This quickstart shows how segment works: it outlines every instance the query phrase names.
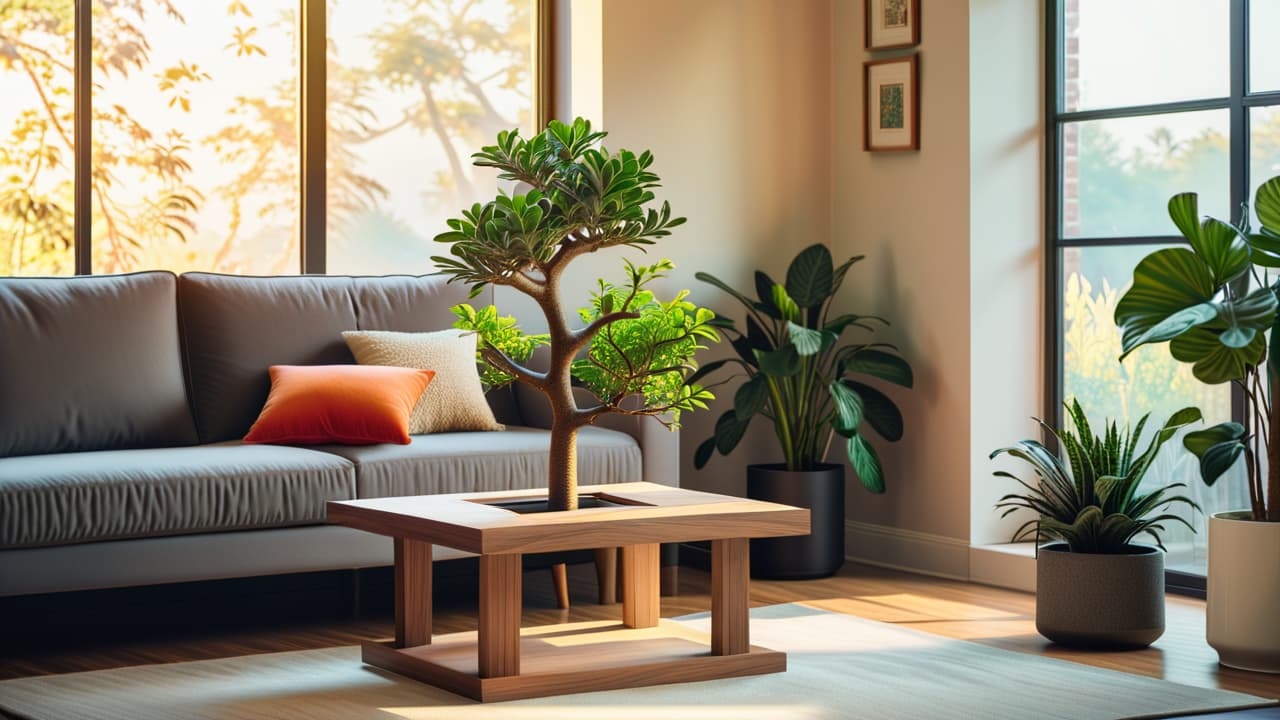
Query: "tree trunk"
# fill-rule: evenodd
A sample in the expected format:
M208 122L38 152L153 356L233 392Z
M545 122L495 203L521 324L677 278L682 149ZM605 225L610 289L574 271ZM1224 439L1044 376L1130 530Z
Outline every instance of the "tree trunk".
M577 426L570 421L557 418L553 423L551 431L548 476L548 510L572 510L578 508L576 439L578 430Z

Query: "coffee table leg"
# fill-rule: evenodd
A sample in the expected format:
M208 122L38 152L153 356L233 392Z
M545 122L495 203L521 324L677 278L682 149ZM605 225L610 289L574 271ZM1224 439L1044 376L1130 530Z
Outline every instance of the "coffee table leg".
M431 643L432 623L432 544L407 538L394 538L395 586L395 645L399 648L414 647Z
M486 678L519 675L520 629L522 601L522 557L519 553L498 555L480 555L480 568L478 648L478 663L479 677Z
M711 618L712 654L717 655L729 655L746 653L750 651L749 628L749 540L744 538L712 540L712 601Z
M642 628L653 627L658 624L660 607L660 544L644 544L624 546L622 550L623 606L623 621L626 626L632 628Z

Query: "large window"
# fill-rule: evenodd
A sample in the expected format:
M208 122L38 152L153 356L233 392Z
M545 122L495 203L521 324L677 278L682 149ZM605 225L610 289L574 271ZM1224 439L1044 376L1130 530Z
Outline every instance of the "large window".
M1131 423L1147 412L1157 427L1177 408L1197 404L1211 423L1238 417L1241 405L1229 385L1205 386L1193 378L1189 367L1173 360L1164 346L1141 348L1120 365L1120 335L1113 322L1114 306L1131 281L1133 268L1144 255L1160 247L1183 242L1164 209L1170 196L1183 191L1199 192L1201 212L1235 220L1259 183L1280 172L1280 45L1268 42L1262 30L1280 25L1280 0L1055 0L1050 43L1050 192L1046 203L1050 251L1048 284L1053 315L1051 402L1077 399L1096 422L1108 417ZM1176 443L1167 445L1149 477L1152 482L1183 482L1207 513L1248 506L1247 490L1240 478L1229 477L1208 489L1200 481L1194 459ZM1204 574L1206 515L1186 515L1200 533L1171 531L1169 567L1190 575Z
M500 129L531 130L540 119L535 64L539 28L537 0L54 0L0 2L0 275L38 275L166 269L261 274L304 272L369 273L429 271L430 238L443 228L445 218L490 193L495 177L471 167L468 155Z

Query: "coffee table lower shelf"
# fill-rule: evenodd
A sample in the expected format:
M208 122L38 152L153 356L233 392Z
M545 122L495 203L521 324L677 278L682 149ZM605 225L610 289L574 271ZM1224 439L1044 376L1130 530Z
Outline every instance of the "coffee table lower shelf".
M396 649L392 643L366 642L363 647L363 662L484 702L500 701L782 672L786 669L786 654L752 645L747 653L712 655L709 635L693 631L677 623L661 619L656 627L630 629L618 621L592 621L520 629L520 674L486 678L478 677L477 631L435 636L430 644Z

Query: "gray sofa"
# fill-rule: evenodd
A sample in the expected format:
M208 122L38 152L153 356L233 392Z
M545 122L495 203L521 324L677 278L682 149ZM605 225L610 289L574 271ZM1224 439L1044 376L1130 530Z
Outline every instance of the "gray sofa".
M490 394L490 403L506 431L415 436L410 445L290 447L240 444L270 391L267 368L274 364L333 364L354 362L341 337L342 330L431 331L451 325L450 306L465 300L466 290L434 277L241 277L199 273L148 273L68 278L0 278L0 596L387 565L393 560L390 539L324 524L327 500L536 487L545 484L549 414L539 393L518 387ZM609 427L587 427L579 436L579 471L582 484L639 481L676 484L678 438L650 419L614 417ZM437 547L438 559L458 554Z

